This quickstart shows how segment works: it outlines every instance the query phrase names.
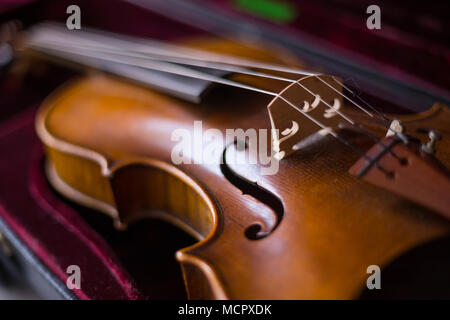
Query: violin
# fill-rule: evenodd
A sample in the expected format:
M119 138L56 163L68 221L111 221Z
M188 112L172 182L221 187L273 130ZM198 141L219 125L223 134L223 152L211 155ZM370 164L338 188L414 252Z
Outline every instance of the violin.
M88 67L89 71L63 85L43 102L36 117L36 131L46 150L46 172L49 182L64 197L108 215L119 230L148 218L163 219L194 236L199 242L176 252L189 298L194 299L349 299L357 297L365 287L370 265L384 266L414 247L448 234L450 230L450 181L447 168L450 162L450 116L448 107L438 102L424 113L386 114L361 99L338 77L307 70L307 65L284 49L261 45L252 46L213 37L196 38L175 44L116 37L92 30L72 32L55 26L42 25L31 34L27 50L33 57L48 58Z

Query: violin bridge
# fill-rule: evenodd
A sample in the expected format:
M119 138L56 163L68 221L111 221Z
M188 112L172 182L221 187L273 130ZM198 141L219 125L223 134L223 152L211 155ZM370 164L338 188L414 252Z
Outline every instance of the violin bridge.
M306 141L316 141L315 137L326 135L338 128L341 118L337 116L343 106L341 81L335 81L332 76L321 75L306 76L288 86L276 97L269 103L268 109L272 130L272 147L274 151L274 157L280 160L299 150L304 146ZM325 125L321 127L312 120L313 119Z

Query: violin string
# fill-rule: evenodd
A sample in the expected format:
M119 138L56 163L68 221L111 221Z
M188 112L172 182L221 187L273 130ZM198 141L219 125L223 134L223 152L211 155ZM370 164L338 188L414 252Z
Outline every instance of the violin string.
M349 92L351 93L353 97L356 97L362 102L370 109L376 113L386 122L390 123L392 120L387 117L384 113L382 113L376 108L371 105L363 99L347 86L343 83L341 82L333 76L333 80L339 84ZM356 103L356 102L351 101L353 104L359 108L363 108Z
M276 71L295 74L310 75L316 75L316 72L280 65L256 61L244 58L197 49L171 44L161 41L124 36L97 30L90 30L84 27L84 31L78 31L69 35L79 43L92 44L98 46L102 46L105 48L125 48L130 52L137 52L147 54L161 55L167 57L175 57L182 58L189 57L193 60L206 61L232 65L237 66L271 70ZM60 39L67 42L67 29L63 26L50 23L46 23L39 27L35 27L31 35L34 38L47 38Z
M173 57L162 55L145 55L111 48L106 51L110 53L112 52L120 55L131 56L144 59L154 59L160 61L162 60L174 63L183 64L192 66L203 67L244 74L287 82L296 84L314 97L316 97L329 108L335 111L338 115L372 140L377 143L386 148L387 146L365 128L335 107L310 90L304 85L297 80L252 70L238 66L229 65L207 61L191 59L188 57ZM375 119L395 134L398 134L379 119L362 107L324 80L317 74L310 74L339 94L354 104L371 117ZM401 160L399 156L389 148L389 152L397 159ZM333 77L331 78L339 84L343 85ZM94 51L97 48L93 48Z
M126 52L136 51L137 53L158 56L165 60L169 58L194 61L198 61L196 66L202 66L209 67L205 64L212 63L217 63L213 68L217 68L220 65L219 69L227 71L244 73L243 68L236 68L236 66L263 69L301 75L309 75L314 76L331 88L335 90L333 86L329 85L326 81L320 78L317 73L305 70L273 64L260 62L252 60L190 48L182 46L170 44L166 42L145 39L138 39L125 36L120 36L102 31L85 29L83 32L71 33L71 37L77 39L79 45L83 43L92 45L110 50L117 48L127 48ZM67 42L67 31L63 26L51 23L47 23L39 28L35 29L34 36L57 39ZM337 91L341 95L361 110L379 122L380 120L367 110L342 93ZM388 125L381 123L390 131L406 142L406 138L391 129ZM348 87L333 77L334 81L353 93ZM368 105L370 109L385 118L376 108ZM261 76L267 76L267 74L257 73L256 72L252 75ZM280 77L270 76L274 79L282 80ZM227 64L231 66L224 69ZM42 30L46 32L38 32Z
M245 59L232 56L204 51L166 43L161 41L139 39L123 36L119 36L96 30L84 30L84 31L70 34L72 38L77 39L79 46L83 43L93 45L97 48L103 47L106 50L118 50L114 48L127 48L119 51L129 54L134 51L140 54L151 55L156 58L168 61L171 57L172 62L214 68L227 71L245 73L246 68L236 68L239 67L249 67L283 72L300 75L309 75L314 76L322 82L334 90L340 95L381 124L389 131L400 138L402 141L407 142L406 137L392 130L388 124L382 122L369 111L333 87L327 82L319 77L317 73L279 65L258 62L253 60ZM37 37L59 39L67 42L67 30L59 25L51 24L47 23L44 27L40 27L46 32L40 32L38 27ZM375 108L365 102L366 106L379 115L385 120L390 120ZM355 94L350 89L334 77L334 81L353 94ZM253 75L260 76L267 76L267 74L253 72ZM279 77L271 76L272 79L284 80ZM367 135L368 130L360 129ZM36 30L33 35L36 37ZM185 62L189 59L189 63Z
M186 59L187 56L192 60L197 60L201 62L207 61L211 63L215 62L222 65L227 64L234 66L246 67L270 70L300 75L309 75L318 77L318 79L328 85L323 79L319 78L317 73L302 69L267 63L260 62L248 59L196 49L178 45L171 44L161 41L146 39L142 39L126 36L114 34L103 31L87 29L85 27L83 31L69 34L72 39L77 39L78 43L92 44L106 48L126 48L128 52L135 51L139 53L158 55L166 59L169 57ZM57 38L67 41L67 31L65 26L53 23L44 23L39 26L34 28L34 37ZM380 120L366 109L341 93L338 93L364 112L376 120ZM380 115L383 119L388 120L386 116L380 113L378 110L367 103L363 103L370 109ZM383 124L390 131L406 142L406 138L391 129L389 125ZM350 89L334 77L334 81L353 94ZM234 68L235 72L240 72ZM232 67L227 70L233 70Z
M386 174L390 174L389 170L385 169L370 157L361 149L343 138L324 124L297 106L292 102L275 92L262 89L231 80L226 79L206 73L194 70L177 65L161 62L156 63L151 60L141 61L142 59L138 61L126 60L111 57L110 55L97 54L96 56L79 50L79 48L69 46L57 45L52 44L51 47L47 47L43 42L41 45L33 44L33 48L37 49L41 48L45 51L60 51L71 54L79 55L91 58L101 59L111 62L118 63L165 72L209 81L261 93L279 98L303 115L322 129L325 129L332 136L355 152L361 157L370 163L374 163L376 167Z
M314 97L316 97L329 108L333 110L346 121L359 130L373 141L380 144L380 140L361 125L357 123L352 119L335 107L310 90L303 84L296 80L251 70L246 68L239 67L228 65L224 65L212 62L191 60L188 58L168 57L156 55L155 56L151 56L125 51L121 49L112 48L104 49L91 46L81 45L77 45L77 49L81 49L110 54L114 54L142 59L148 59L160 61L175 63L221 70L250 75L260 77L273 79L297 84L309 94ZM340 92L327 83L328 86L337 92L340 93ZM325 83L319 76L315 76L316 78ZM53 47L59 44L53 43Z
M375 108L361 98L358 98L361 100L369 107L373 110L383 118L383 121L369 112L363 107L344 94L337 90L335 88L319 77L316 76L318 79L333 90L358 108L366 113L370 116L376 121L388 129L388 131L394 134L406 144L408 141L405 135L392 129L389 124L392 120ZM336 82L351 93L354 97L356 94L341 82L334 77L332 77L334 80ZM401 158L396 155L392 150L388 151L396 157L399 161Z
M40 49L45 52L51 53L55 51L64 54L59 54L61 57L66 58L74 55L97 59L110 62L117 63L154 70L183 76L218 83L225 85L232 86L269 95L277 95L276 93L237 82L192 69L186 68L182 66L153 60L140 61L134 61L131 59L126 60L119 58L115 58L108 54L104 54L98 53L95 55L81 51L76 47L67 46L52 44L50 48L42 44L33 44L34 49Z
M219 63L212 63L208 61L198 61L187 58L170 57L166 59L166 55L161 57L159 55L153 56L144 55L139 53L133 53L115 48L109 48L105 49L90 45L77 45L75 49L78 50L82 49L90 51L99 52L106 54L115 54L142 59L160 61L164 58L164 62L170 62L202 67L227 71L278 80L297 84L313 97L316 97L329 108L333 110L342 118L368 137L374 142L379 144L383 147L387 148L387 146L365 128L359 124L335 107L331 105L306 87L306 86L300 83L299 81L287 78L256 71L245 68L228 65L223 65ZM390 149L387 151L400 161L402 160L395 152ZM51 45L55 48L57 45L64 46L63 44L53 42ZM325 81L318 76L314 76L321 81ZM335 88L328 84L327 85L334 89ZM340 93L339 91L335 90L336 92Z
M325 84L344 98L382 125L389 131L397 135L397 132L393 131L386 122L383 122L377 117L362 106L354 101L352 99L336 89L323 79L320 78L320 74L309 71L297 69L292 69L271 64L260 64L250 60L236 61L226 59L224 55L218 55L222 61L216 62L213 60L201 60L197 57L187 57L176 53L150 54L147 53L145 56L141 55L142 58L148 57L160 60L164 60L176 63L222 70L262 77L283 81L291 82L292 83L296 82L306 90L298 81L291 79L252 70L243 67L247 67L277 71L299 75L308 76L313 76ZM366 102L365 104L373 111L380 115L385 121L392 121ZM334 77L332 77L333 80L351 93L354 94L352 90L339 81ZM133 54L131 50L126 52L122 51L125 54ZM357 128L356 122L349 122ZM321 101L331 108L331 106L321 99ZM367 129L364 133L367 135Z

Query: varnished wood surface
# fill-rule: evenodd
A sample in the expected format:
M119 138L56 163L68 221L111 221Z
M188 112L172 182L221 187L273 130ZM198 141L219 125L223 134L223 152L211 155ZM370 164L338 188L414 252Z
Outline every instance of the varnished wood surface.
M172 165L170 157L174 143L170 138L173 130L183 128L192 131L193 120L202 120L204 128L271 128L267 112L268 97L228 88L216 87L201 105L191 104L102 75L90 75L67 84L46 100L37 117L38 133L46 146L49 160L65 185L67 197L74 190L111 208L107 213L123 224L151 215L164 218L186 229L202 240L198 243L177 253L191 298L274 299L343 299L356 297L365 285L367 266L374 264L383 266L400 254L420 244L448 233L450 224L431 211L358 179L347 172L358 157L329 136L280 162L280 170L276 175L262 176L257 165L230 165L228 169L269 191L280 200L283 208L283 218L274 232L259 240L251 240L244 235L247 227L258 222L264 231L270 231L276 223L277 217L272 208L249 194L244 194L226 178L219 165ZM433 126L447 134L449 117L445 111L440 115L418 120L411 119L410 129ZM354 143L368 149L372 142L354 132L348 131L342 134ZM438 155L445 164L449 164L448 152L439 150ZM368 126L382 135L384 129L369 122ZM444 139L437 149L448 150L448 140ZM354 114L362 122L367 123L367 118Z
M416 203L432 210L441 215L446 219L450 219L450 198L447 196L450 189L450 182L448 169L433 157L421 150L421 144L413 140L408 142L409 146L401 143L393 137L387 137L370 149L366 154L372 159L377 159L377 164L376 166L370 161L363 158L359 160L350 168L349 172L375 185L398 194ZM385 171L379 170L377 165Z

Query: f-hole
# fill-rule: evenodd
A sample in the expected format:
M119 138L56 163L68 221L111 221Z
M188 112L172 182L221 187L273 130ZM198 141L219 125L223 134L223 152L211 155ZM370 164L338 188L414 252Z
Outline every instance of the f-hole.
M222 156L222 161L220 167L221 171L228 181L241 190L242 194L247 194L252 196L272 209L276 216L276 222L270 230L265 232L260 229L262 229L260 223L256 222L252 224L245 229L245 236L251 240L257 240L262 239L270 235L279 225L284 215L284 208L280 199L274 194L258 185L257 182L253 182L238 174L229 167L226 160L227 151L230 146L237 146L237 141L228 145L224 150ZM245 144L245 148L247 148L247 144Z

